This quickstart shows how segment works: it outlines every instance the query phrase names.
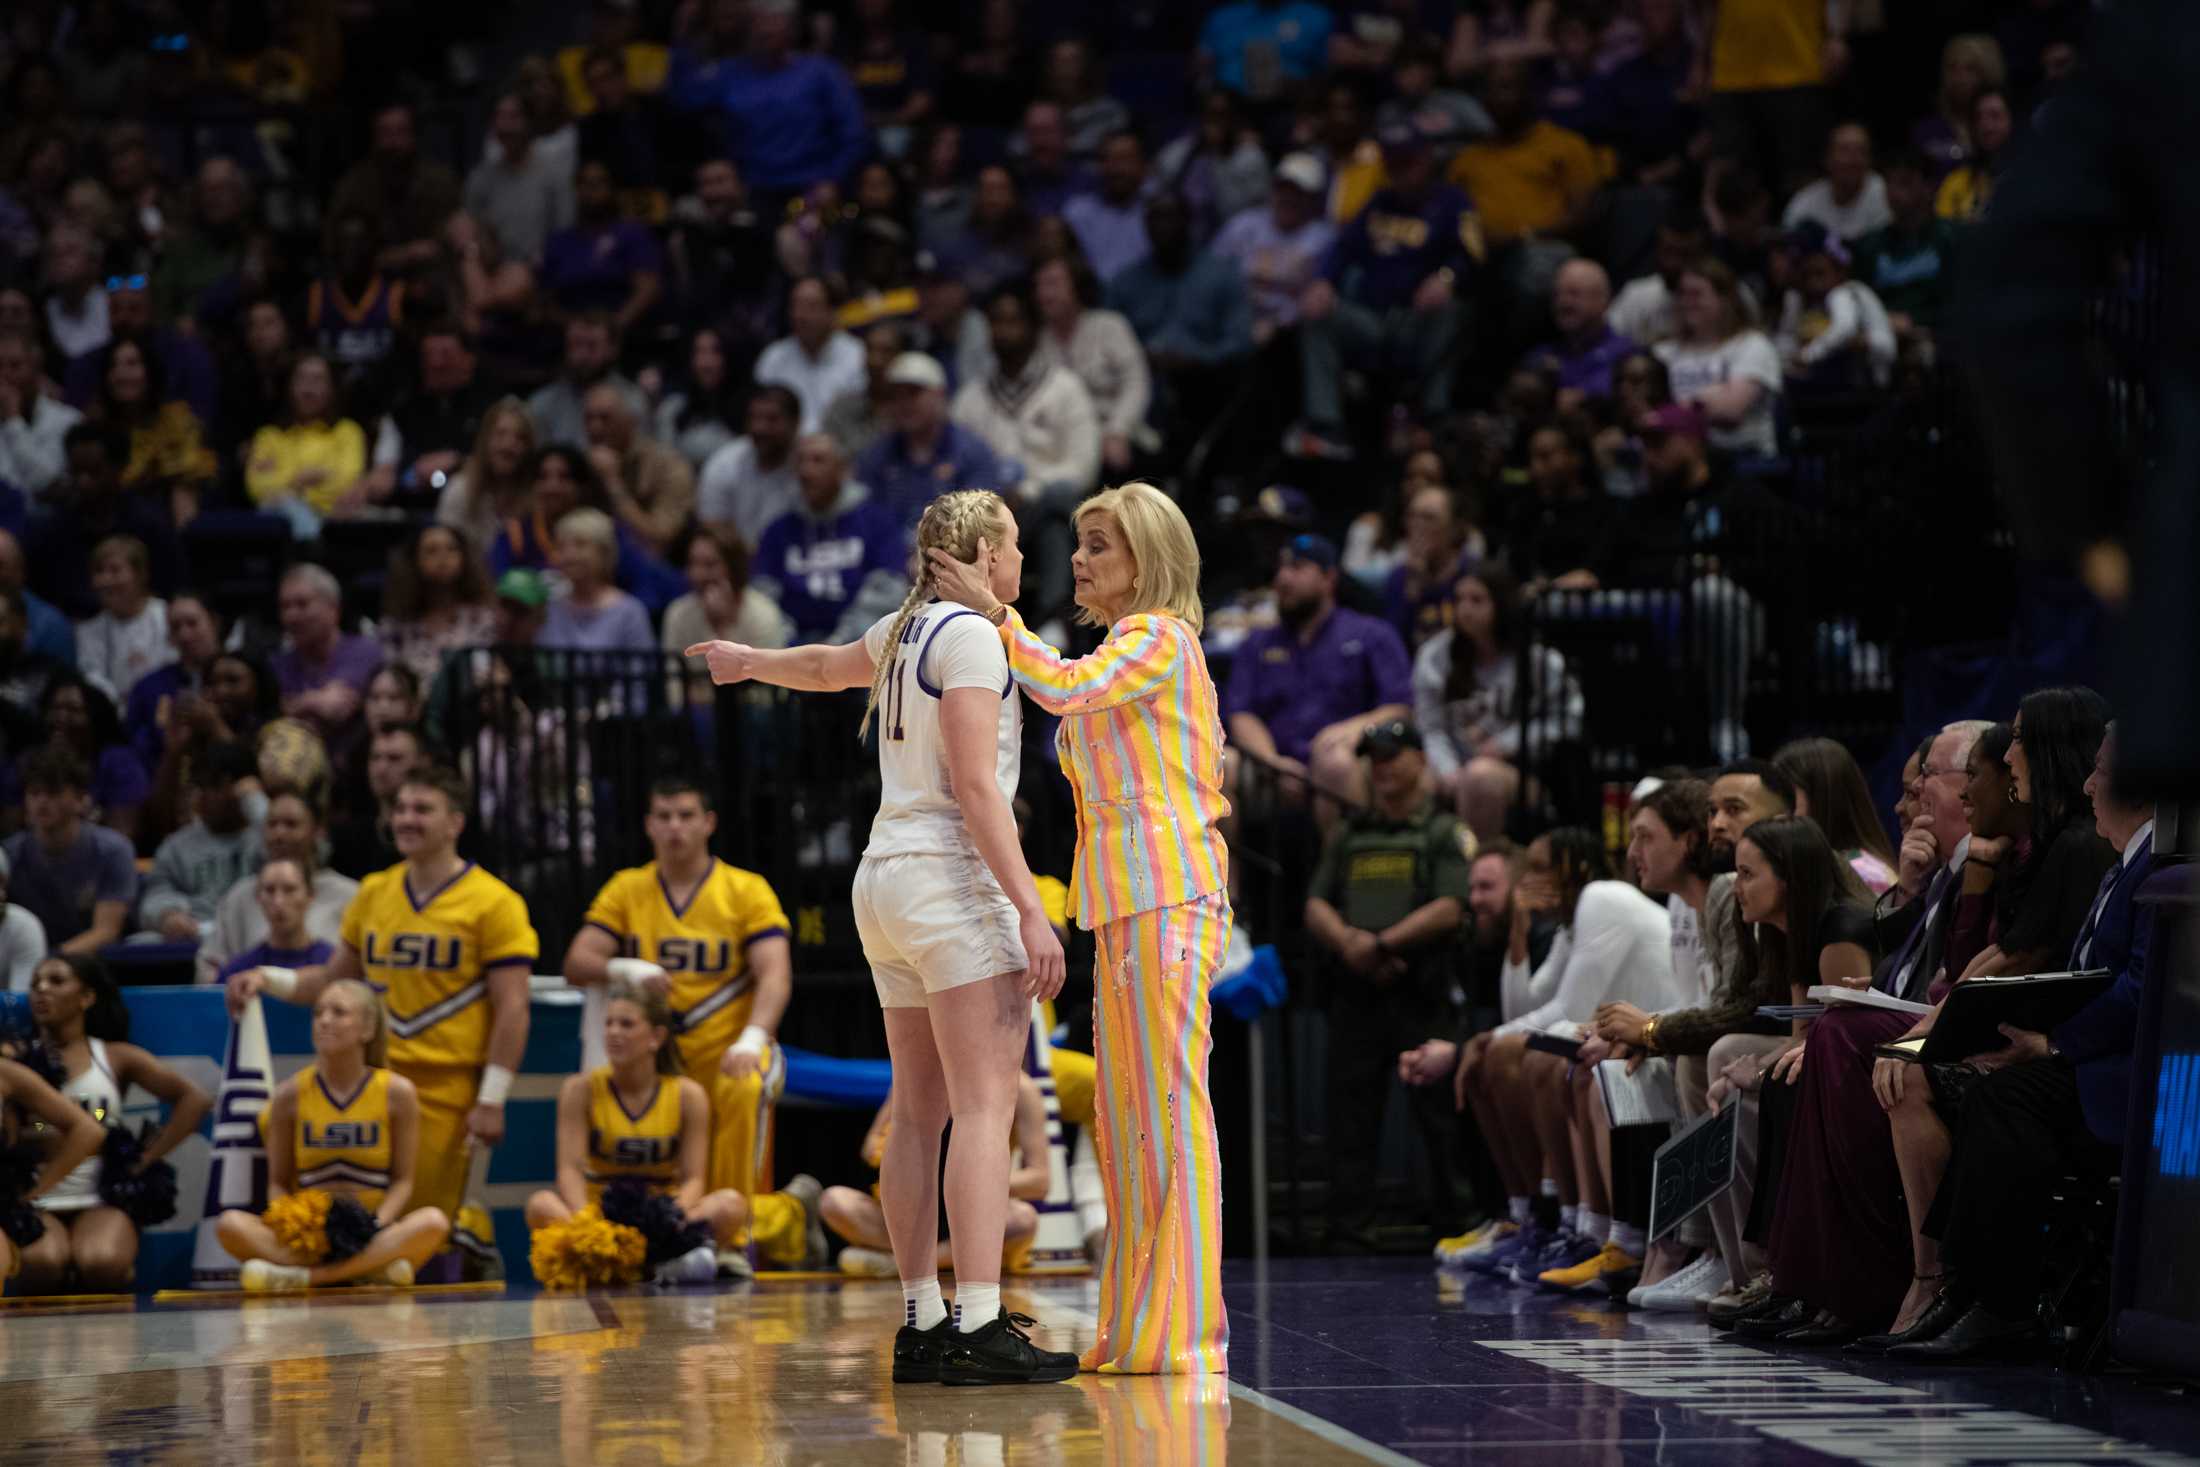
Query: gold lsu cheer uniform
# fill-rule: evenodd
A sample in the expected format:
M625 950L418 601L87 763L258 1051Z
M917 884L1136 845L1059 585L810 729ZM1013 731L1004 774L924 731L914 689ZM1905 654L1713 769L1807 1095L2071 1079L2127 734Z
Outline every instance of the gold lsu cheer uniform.
M390 1068L412 1081L418 1092L420 1120L415 1187L410 1207L438 1206L463 1231L473 1231L486 1242L486 1219L460 1218L468 1167L466 1119L475 1102L493 1023L487 975L495 969L516 964L531 973L540 947L523 900L507 884L470 862L457 875L429 893L410 891L403 863L367 877L344 915L341 939L358 954L366 981L381 995L387 1012Z
M615 1085L609 1065L589 1072L588 1146L583 1170L591 1203L599 1202L604 1188L617 1179L639 1179L657 1190L671 1191L678 1186L682 1123L679 1083L674 1077L658 1076L655 1092L639 1112L629 1112Z
M370 1067L350 1097L338 1097L312 1064L295 1075L297 1095L291 1140L298 1189L345 1191L371 1213L379 1210L392 1178L392 1140L389 1098L391 1070Z
M782 1264L800 1262L806 1247L806 1219L797 1201L762 1189L768 1169L772 1112L785 1087L785 1059L777 1042L768 1046L755 1075L736 1080L721 1073L720 1062L750 1021L756 993L747 955L754 942L788 935L790 924L777 896L764 877L715 859L686 904L676 904L656 862L618 872L602 888L584 919L619 942L621 953L656 964L667 973L681 1063L709 1098L712 1126L707 1187L741 1192L750 1205L752 1239L767 1260Z

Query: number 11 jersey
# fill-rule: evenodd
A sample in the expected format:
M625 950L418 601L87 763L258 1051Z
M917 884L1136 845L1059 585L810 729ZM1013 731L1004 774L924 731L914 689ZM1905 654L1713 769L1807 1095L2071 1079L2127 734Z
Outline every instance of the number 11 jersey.
M883 796L865 853L867 857L912 854L976 854L951 783L940 714L942 694L957 688L983 688L997 696L995 778L1004 800L1014 802L1020 775L1022 713L998 630L981 615L958 605L935 600L919 607L890 647L896 615L879 620L863 638L875 665L886 665L889 673L872 724L879 743Z

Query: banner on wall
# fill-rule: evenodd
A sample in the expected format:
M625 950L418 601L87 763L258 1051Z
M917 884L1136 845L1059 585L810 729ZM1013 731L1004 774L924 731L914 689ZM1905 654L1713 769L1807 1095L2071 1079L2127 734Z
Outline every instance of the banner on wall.
M254 998L230 1030L212 1125L211 1155L202 1213L197 1227L190 1284L196 1289L233 1289L239 1286L239 1266L218 1241L214 1222L224 1210L262 1211L267 1204L268 1160L258 1122L273 1093L274 1073L261 999Z

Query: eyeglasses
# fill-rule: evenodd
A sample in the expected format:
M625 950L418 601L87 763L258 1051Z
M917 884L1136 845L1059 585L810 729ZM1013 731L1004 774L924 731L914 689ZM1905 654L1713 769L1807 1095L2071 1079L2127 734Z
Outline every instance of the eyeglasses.
M149 287L149 278L145 273L126 276L117 275L108 277L105 283L106 292L113 293L127 291L143 291Z

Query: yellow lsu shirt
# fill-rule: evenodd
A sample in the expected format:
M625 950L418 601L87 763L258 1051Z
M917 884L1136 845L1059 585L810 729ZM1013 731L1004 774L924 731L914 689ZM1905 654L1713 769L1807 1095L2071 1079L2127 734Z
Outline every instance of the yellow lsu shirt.
M350 1096L336 1096L314 1066L308 1065L296 1075L297 1097L292 1138L298 1187L349 1191L368 1210L378 1208L391 1181L392 1147L389 1101L390 1070L371 1067Z
M692 1073L707 1073L747 1025L755 996L746 958L750 946L763 938L788 935L789 921L774 891L764 877L714 859L707 875L684 904L677 904L655 862L617 872L602 888L584 920L618 940L623 954L655 963L669 975L671 1004L679 1018L678 1040L684 1066Z
M614 1086L608 1065L589 1072L589 1141L583 1175L594 1189L625 1177L668 1187L678 1183L682 1121L679 1078L660 1075L650 1101L638 1112L629 1112Z
M532 970L540 947L523 900L508 885L472 863L434 892L410 891L403 863L367 878L345 913L341 937L359 956L366 980L382 994L388 1014L390 1064L402 1072L413 1066L479 1066L484 1064L492 1021L486 977L490 969L516 963Z

